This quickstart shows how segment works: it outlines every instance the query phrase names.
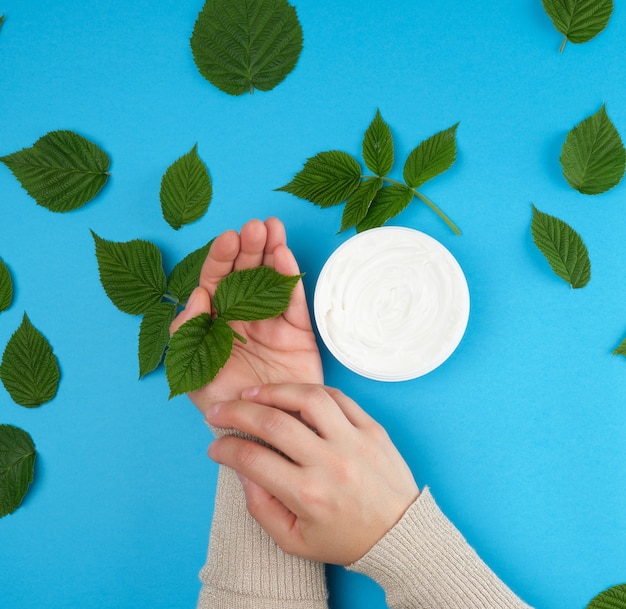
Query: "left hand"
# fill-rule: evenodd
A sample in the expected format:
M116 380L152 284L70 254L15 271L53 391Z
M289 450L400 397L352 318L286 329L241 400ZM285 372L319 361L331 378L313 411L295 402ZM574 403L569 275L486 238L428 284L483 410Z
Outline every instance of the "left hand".
M204 413L216 401L238 399L243 389L260 383L283 382L297 382L320 383L324 381L319 351L313 331L302 280L295 286L288 309L279 317L253 322L231 322L233 329L248 340L246 345L235 339L231 357L212 382L200 389L187 394L193 403ZM286 233L283 223L276 218L270 218L263 222L254 219L246 223L239 233L232 230L224 232L214 240L201 271L199 285L194 291L187 306L171 324L172 333L186 321L199 314L212 311L212 299L219 281L233 271L261 266L268 266L285 275L295 275L300 273L296 259L286 244Z
M250 513L285 552L317 561L346 565L354 563L368 552L397 522L420 493L409 469L384 429L353 401L338 390L318 385L266 385L245 390L240 400L216 404L207 411L207 420L211 425L221 428L233 428L262 440L281 453L254 441L230 435L220 437L211 444L208 454L212 459L235 469L242 480Z

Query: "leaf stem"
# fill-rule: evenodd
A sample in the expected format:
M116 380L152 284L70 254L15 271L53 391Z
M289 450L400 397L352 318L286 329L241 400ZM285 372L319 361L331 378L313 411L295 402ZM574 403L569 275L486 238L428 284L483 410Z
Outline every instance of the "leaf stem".
M563 53L564 49L568 39L567 36L564 36L564 37L559 50L560 53Z
M460 235L461 231L458 227L438 206L425 196L414 188L410 188L404 183L394 179L386 177L381 177L382 180L389 183L402 186L409 188L413 193L418 198L435 212L448 226L456 235ZM361 178L366 178L371 176L361 176Z
M186 303L181 303L178 299L171 295L167 292L163 293L163 298L177 305L178 306L186 306Z
M244 344L247 344L247 339L235 331L231 328L234 337Z

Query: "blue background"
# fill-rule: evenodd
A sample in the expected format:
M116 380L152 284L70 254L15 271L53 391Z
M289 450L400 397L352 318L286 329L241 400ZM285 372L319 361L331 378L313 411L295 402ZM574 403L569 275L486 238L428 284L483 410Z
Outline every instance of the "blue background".
M582 609L603 588L626 581L626 361L611 354L626 334L626 241L625 184L597 197L582 196L565 183L558 160L566 132L605 103L615 126L626 135L626 9L619 3L606 31L587 44L565 47L538 0L421 1L303 0L296 2L306 41L297 69L274 91L235 98L218 91L198 74L188 40L202 1L146 0L97 2L1 0L6 19L0 34L0 156L29 146L49 130L72 129L96 142L112 157L111 179L96 200L70 214L55 214L36 205L5 166L0 165L0 255L11 269L16 291L13 307L0 315L0 349L4 346L26 312L55 348L63 374L56 400L35 410L21 409L0 386L0 422L17 425L30 432L39 450L35 482L20 510L0 521L0 608L5 609L98 607L193 608L211 519L216 468L204 455L211 435L185 396L169 401L163 369L138 382L136 355L139 319L119 312L107 298L99 282L89 227L108 240L149 239L162 249L167 272L183 256L227 228L239 228L248 218L276 215L284 220L310 296L323 262L350 234L337 235L343 205L326 211L274 189L289 181L307 158L323 150L340 149L360 157L361 138L378 107L393 129L397 156L393 177L400 177L404 159L419 141L459 121L457 163L422 189L460 225L464 235L456 236L417 200L392 222L428 232L449 248L463 267L470 287L472 312L466 335L451 359L431 374L407 383L385 384L357 377L323 352L327 382L345 389L388 429L422 485L429 484L440 505L499 576L530 605L546 609ZM176 232L164 222L159 207L159 180L167 167L196 143L213 179L214 199L205 218ZM591 251L592 280L584 290L573 290L552 273L530 236L531 203L573 225ZM333 608L384 608L383 591L364 577L332 567L329 572Z

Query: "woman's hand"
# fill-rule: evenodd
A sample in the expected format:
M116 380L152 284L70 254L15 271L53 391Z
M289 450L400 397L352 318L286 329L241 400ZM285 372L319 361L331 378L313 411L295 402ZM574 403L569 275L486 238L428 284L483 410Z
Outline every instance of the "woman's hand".
M322 383L323 376L319 352L312 329L303 285L301 280L294 289L289 307L284 314L276 318L253 322L232 322L233 329L248 340L246 345L235 339L231 357L213 382L187 395L204 414L214 402L239 398L243 389L258 384L288 382ZM300 272L296 260L287 246L284 225L276 218L269 218L265 223L254 219L244 225L240 233L228 231L217 237L213 243L202 269L198 288L193 292L185 310L178 315L171 327L172 333L186 321L202 313L212 311L212 299L219 281L233 271L267 265L282 274L295 275Z
M261 439L276 450L250 440L230 435L216 439L209 448L209 456L217 462L234 468L242 480L250 513L284 551L304 558L344 565L352 564L363 556L402 516L420 493L408 467L383 428L350 399L338 390L318 385L282 384L249 388L242 393L241 399L214 404L207 411L207 421L217 428L232 428Z

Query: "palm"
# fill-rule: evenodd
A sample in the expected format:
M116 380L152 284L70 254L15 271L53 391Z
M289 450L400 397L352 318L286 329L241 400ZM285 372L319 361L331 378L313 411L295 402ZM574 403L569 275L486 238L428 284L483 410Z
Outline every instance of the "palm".
M312 329L303 289L300 283L294 291L290 305L283 315L276 318L253 322L237 322L232 324L233 329L247 340L245 345L236 339L230 359L210 384L189 394L190 399L204 413L211 404L220 401L238 399L243 389L259 384L288 382L305 383L323 383L323 377L319 352ZM298 267L291 253L285 246L284 228L278 220L270 219L264 225L258 221L253 221L244 226L238 239L233 232L225 233L216 239L202 270L200 285L186 310L182 312L174 323L175 328L191 317L210 309L210 300L220 279L233 270L257 266L261 264L274 267L277 271L287 274L298 274Z

